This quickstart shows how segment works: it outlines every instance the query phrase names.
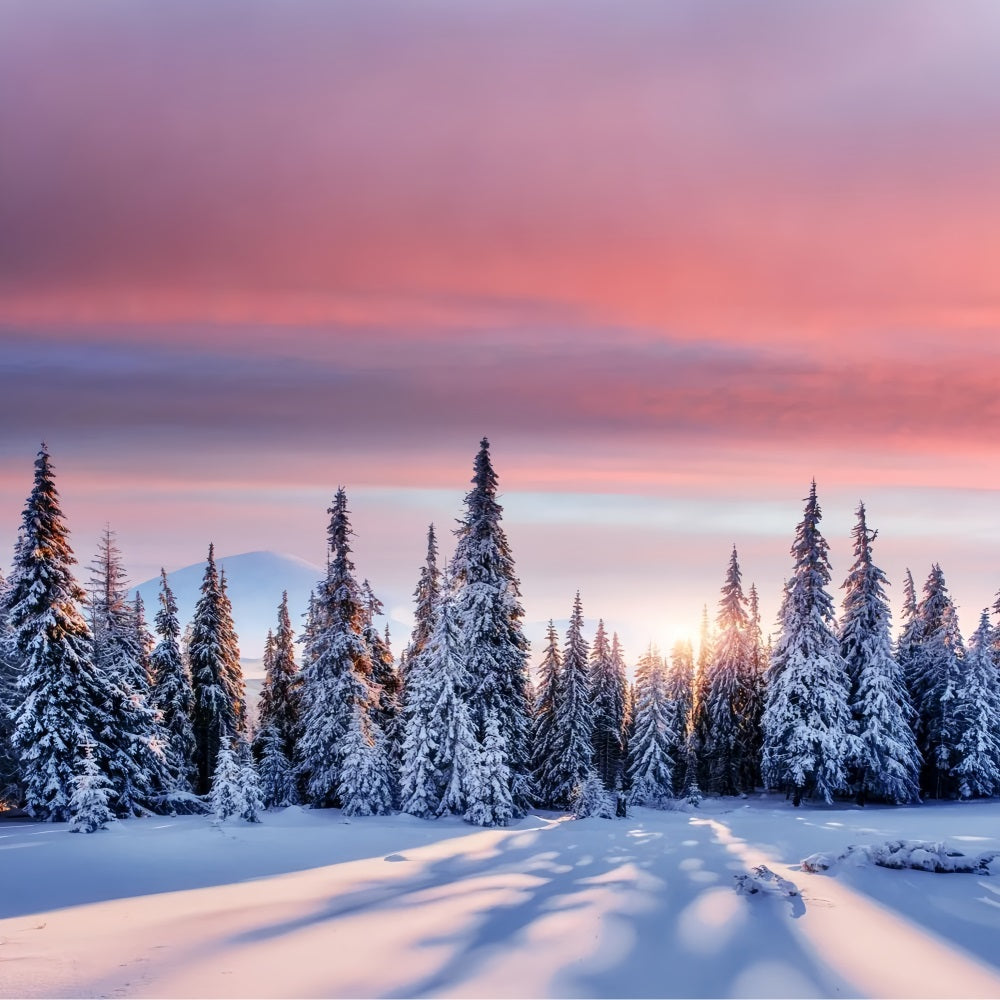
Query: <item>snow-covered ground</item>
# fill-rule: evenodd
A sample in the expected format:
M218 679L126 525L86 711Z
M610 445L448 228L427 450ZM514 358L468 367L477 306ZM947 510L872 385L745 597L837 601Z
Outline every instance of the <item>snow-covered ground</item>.
M423 821L404 816L345 820L337 810L269 813L260 826L216 825L197 817L132 820L95 835L69 835L65 826L0 820L0 996L711 996L999 997L1000 988L1000 876L889 870L847 859L816 875L798 868L807 855L901 838L946 842L970 855L1000 848L1000 804L994 801L901 808L793 807L779 798L707 801L696 810L669 812L636 809L628 820L571 820L548 813L532 815L508 830L478 830L457 820ZM733 877L761 863L799 891L737 894Z

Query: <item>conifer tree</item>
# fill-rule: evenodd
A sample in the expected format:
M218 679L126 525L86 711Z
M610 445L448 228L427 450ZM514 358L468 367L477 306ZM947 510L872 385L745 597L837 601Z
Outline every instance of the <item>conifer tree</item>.
M793 575L786 584L779 619L781 631L770 666L764 724L763 772L766 786L787 790L797 806L802 797L817 796L830 803L834 794L848 790L846 761L851 748L850 683L834 628L833 604L827 588L831 578L827 543L820 531L821 510L813 481L791 551L794 561Z
M18 670L14 646L14 638L8 622L9 617L8 600L11 588L0 571L0 804L13 804L20 800L20 775L13 740L13 719L18 700L17 688Z
M962 663L965 653L956 611L939 564L934 564L923 589L923 596L917 609L918 626L910 668L910 682L917 718L916 735L924 763L920 784L927 795L934 798L953 797L959 791L954 769L958 765L957 746L960 736L956 699L962 687Z
M489 442L484 437L474 463L473 487L465 497L466 513L458 528L452 575L458 592L457 605L469 681L468 702L477 740L482 743L486 737L486 721L492 712L496 718L499 753L507 764L510 783L509 791L515 816L523 816L531 802L527 652L529 647L522 630L523 611L520 601L520 587L507 537L501 525L502 508L497 499L498 480L490 459Z
M144 601L140 592L136 591L134 597L132 609L132 616L138 655L138 663L141 674L145 681L145 690L147 694L147 699L151 683L151 667L150 658L155 642L146 621Z
M958 794L963 798L974 796L994 796L1000 793L1000 688L997 683L997 673L992 654L993 637L988 610L984 609L962 666L960 687L956 697L955 711L958 735L954 776L958 783Z
M69 832L92 833L106 828L107 824L115 819L114 813L110 806L113 790L106 776L99 770L90 745L85 745L73 793L69 805Z
M852 769L852 782L861 804L868 798L901 804L917 801L920 759L911 724L913 714L902 669L892 655L890 635L890 612L885 592L886 576L873 562L872 543L878 533L867 528L865 506L860 503L853 533L855 561L844 583L844 610L840 628L841 651L851 683L851 707L856 738L849 759Z
M532 716L532 732L534 787L536 798L540 805L547 808L554 807L555 793L551 767L555 755L556 709L560 696L559 688L562 669L562 656L558 646L558 634L550 618L547 630L547 639L539 674L534 710Z
M737 552L734 545L722 590L717 618L718 634L708 671L705 711L707 722L707 738L704 751L711 790L718 794L731 795L752 791L756 783L756 747L754 717L756 679L749 639L750 621L747 602L743 592Z
M225 619L226 612L223 590L215 562L214 545L210 545L205 571L191 626L189 655L194 701L192 720L195 742L195 761L197 768L197 792L202 795L209 791L221 747L229 745L239 732L239 706L233 690L233 664L229 661L233 653Z
M418 582L413 595L415 603L414 626L403 659L407 669L401 670L403 686L406 682L406 673L419 657L426 645L434 628L437 602L441 586L441 575L437 565L438 548L434 526L431 524L428 529L427 540L427 552L425 562L420 571Z
M112 690L107 727L102 734L103 742L112 751L105 766L113 791L112 806L119 815L137 815L146 807L151 807L168 780L162 733L157 725L156 714L150 702L147 636L144 623L136 618L136 606L129 604L127 580L114 534L107 526L99 541L97 556L91 565L90 610L94 668L103 674Z
M674 723L671 704L667 696L665 663L658 650L652 644L640 659L636 671L636 698L632 737L629 748L629 797L632 804L659 807L673 797L673 773L674 763L669 754L669 742Z
M299 803L294 770L285 749L283 739L273 725L269 724L258 732L256 744L260 757L260 763L258 769L261 797L265 808L282 808Z
M165 570L161 568L160 606L155 617L155 627L161 639L149 657L151 680L150 701L160 718L160 728L164 736L168 791L191 792L198 778L195 763L195 739L192 724L194 701L190 672L183 661L179 642L180 632L177 604L169 584Z
M625 743L625 714L626 680L623 663L615 661L603 621L599 620L591 653L589 670L592 683L594 765L605 788L612 791L621 786Z
M674 763L674 790L679 795L684 795L687 790L689 777L697 789L697 759L694 755L693 740L688 739L693 693L695 666L692 646L690 640L677 640L671 651L669 664L665 664L665 692L670 708L671 724L668 741L668 751Z
M391 773L384 736L374 723L364 704L356 701L343 743L343 756L338 793L344 814L348 816L384 815L391 811L393 800Z
M697 762L697 786L706 788L711 782L708 766L706 751L710 735L709 731L708 700L711 663L714 657L714 638L711 631L707 605L703 605L699 635L699 649L693 676L688 739L690 746L689 757Z
M568 806L576 819L592 817L611 819L615 817L615 798L611 791L607 789L596 769L592 767L574 790Z
M588 665L589 648L583 636L583 617L580 596L577 591L569 621L554 712L553 749L551 765L547 772L551 786L552 801L560 808L568 807L575 792L587 777L593 765L593 711Z
M911 571L907 569L904 577L903 600L900 632L896 645L896 659L903 672L912 704L916 705L913 672L915 654L921 640L921 625L918 613L915 585Z
M369 583L366 579L362 586L362 598L364 609L364 623L362 634L367 645L372 666L372 679L377 699L373 712L373 720L384 736L384 745L388 763L393 774L398 773L403 736L400 706L401 681L390 647L388 632L381 633L374 620L383 613L383 605L375 595Z
M300 726L301 704L300 692L301 680L295 659L294 638L288 606L288 596L285 590L278 608L277 633L268 633L269 642L265 646L264 668L265 676L259 698L258 726L261 732L268 728L272 729L281 742L282 751L288 760L293 760Z
M27 812L39 819L61 821L70 819L70 803L82 765L83 747L93 745L98 768L104 771L111 751L101 740L109 724L108 710L114 691L104 675L93 667L91 632L78 607L86 596L71 571L75 563L47 449L43 443L36 460L33 489L26 502L7 602L14 655L20 668L14 716L13 742L23 780L23 791Z
M470 823L486 827L506 826L515 815L511 792L511 778L507 759L505 742L501 736L498 713L491 708L487 713L485 725L485 735L482 743L476 746L469 775L465 819Z
M361 753L358 741L371 741L369 749L382 751L371 755L370 762L384 760L383 736L374 718L379 698L374 682L370 650L363 636L365 614L351 556L351 532L346 492L340 487L328 512L331 518L328 530L329 561L327 575L318 587L313 604L302 682L303 713L298 755L308 801L317 806L339 805L346 755Z
M241 817L246 808L245 779L245 772L229 738L224 738L220 735L215 767L211 780L210 805L215 817L218 821L224 821L234 816Z
M248 732L248 725L245 683L241 662L238 637L235 628L232 605L229 597L225 571L223 567L219 574L220 595L219 602L219 640L222 657L221 679L226 695L233 707L236 734L244 738Z

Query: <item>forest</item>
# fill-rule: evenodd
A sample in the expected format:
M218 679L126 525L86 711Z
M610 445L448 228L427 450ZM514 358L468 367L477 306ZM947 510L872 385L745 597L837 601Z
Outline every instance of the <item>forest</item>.
M902 617L896 636L863 503L855 512L854 555L837 615L816 483L812 482L795 536L774 639L764 639L755 586L745 591L735 546L724 576L713 626L705 611L698 650L681 641L665 655L651 644L630 671L617 635L600 620L589 644L578 591L563 642L551 621L537 671L531 671L515 562L502 522L497 476L485 437L477 453L452 556L441 561L433 525L414 594L416 625L398 658L378 625L381 603L353 565L348 496L338 488L328 512L327 573L316 585L298 636L283 599L264 652L265 679L257 706L248 706L227 584L210 544L194 618L182 625L165 570L151 627L140 596L131 599L121 553L110 528L103 534L86 587L78 581L49 451L41 446L8 577L0 581L0 788L3 802L40 820L69 822L71 830L94 832L116 817L199 811L254 822L265 809L295 804L341 808L346 816L403 812L419 817L459 816L478 826L504 826L536 807L610 819L636 805L665 808L675 799L747 795L760 788L785 792L796 804L807 799L908 804L928 798L969 798L1000 794L1000 631L985 608L973 636L964 641L941 568L934 564L919 596L908 572Z

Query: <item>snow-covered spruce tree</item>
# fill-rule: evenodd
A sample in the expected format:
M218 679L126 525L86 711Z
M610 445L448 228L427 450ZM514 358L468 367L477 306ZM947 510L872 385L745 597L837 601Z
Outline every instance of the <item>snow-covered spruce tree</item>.
M133 601L132 610L133 625L138 653L139 668L146 681L147 699L151 680L151 666L150 659L152 651L155 645L155 641L149 629L146 618L144 601L140 592L136 591Z
M591 768L584 779L574 790L569 805L570 810L577 819L592 817L611 819L616 816L616 802L614 793L607 788L595 768Z
M704 752L709 781L708 789L715 794L733 795L752 791L756 784L757 772L755 721L751 714L754 708L756 680L749 641L749 612L742 586L737 550L734 545L721 593L717 618L717 637L708 671L705 713L707 720L707 739Z
M9 625L8 597L11 589L0 571L0 804L14 804L21 799L19 769L13 741L13 716L18 701L17 686L18 670L14 646L14 637Z
M383 632L378 629L375 618L383 614L383 604L375 595L367 579L362 583L362 599L364 610L363 638L368 647L372 668L372 677L377 697L373 718L384 738L384 746L392 776L399 774L403 726L400 707L401 681L390 646L388 628Z
M215 563L214 545L210 545L206 567L191 625L189 656L194 702L192 720L195 739L197 775L196 791L202 795L209 791L221 746L230 744L239 732L239 705L232 689L234 665L227 661L233 656L226 622L223 590Z
M245 808L246 800L244 785L245 774L238 755L234 750L230 738L220 734L215 767L211 780L210 805L215 818L222 822L234 816L240 817Z
M258 732L255 744L260 760L258 771L261 796L265 808L281 808L297 804L299 802L293 766L285 750L283 738L271 723Z
M683 796L687 790L689 773L695 788L698 788L698 765L694 750L693 740L688 740L693 696L694 666L693 649L690 640L678 640L672 648L665 675L665 690L670 707L672 724L668 741L668 750L674 763L674 788L677 795ZM701 797L699 788L696 799Z
M498 713L492 709L487 712L484 739L475 749L470 770L466 798L467 806L464 818L470 823L486 827L506 826L515 815L510 789L511 781L505 743L501 735Z
M386 761L382 735L374 718L380 697L373 681L370 649L363 636L365 614L351 556L351 532L346 492L340 487L328 512L331 518L328 530L329 564L326 578L318 586L312 608L302 673L302 731L298 747L298 763L308 802L318 806L340 805L340 790L348 750L357 753L357 739L370 740L374 761ZM373 808L382 808L381 802L372 802ZM351 731L353 747L346 740Z
M956 700L962 685L962 663L965 653L955 607L949 594L944 575L939 565L934 563L923 589L923 596L917 609L918 629L910 667L911 690L917 717L916 734L923 761L920 786L927 796L937 798L954 797L959 791L954 769L958 762L957 749L959 735Z
M101 772L93 755L91 745L85 745L79 773L76 778L74 790L69 803L69 832L93 833L104 828L116 818L110 804L114 792L106 776Z
M252 747L250 741L242 735L237 738L236 752L241 772L241 781L244 795L243 808L239 815L245 822L252 823L260 822L260 816L265 808L258 770L254 760Z
M903 602L900 623L900 631L895 648L895 657L905 677L911 701L915 705L913 665L916 652L921 640L922 628L917 608L916 589L911 571L907 569L904 577Z
M524 816L532 800L530 765L530 714L528 702L528 643L523 633L519 583L508 541L501 524L502 508L497 499L497 476L491 464L488 439L483 438L474 465L473 487L465 497L466 513L458 528L452 574L457 592L457 607L469 685L467 699L477 740L484 741L487 716L492 712L496 718L500 751L508 769L514 816Z
M168 582L165 570L161 568L161 583L159 597L159 608L155 617L155 626L160 639L149 657L151 680L150 702L160 718L160 727L165 739L164 753L168 777L168 791L192 792L197 777L195 763L195 742L191 719L194 701L190 674L182 659L179 641L180 633L177 604Z
M593 720L593 753L594 765L605 788L611 791L621 787L625 744L625 714L626 680L623 663L615 661L603 620L599 620L591 652L589 672L592 686Z
M554 808L554 784L551 768L555 753L556 707L560 697L559 690L562 668L562 656L558 646L559 638L552 619L548 623L546 644L539 670L532 721L532 749L533 785L537 803L544 808Z
M242 670L238 636L236 632L231 601L229 597L225 571L223 567L219 574L220 593L219 610L219 625L220 647L222 654L222 668L221 677L224 689L233 706L235 718L236 733L242 738L248 734L248 725L245 681Z
M259 733L270 727L280 739L283 752L289 760L293 759L300 726L301 704L300 692L301 680L295 659L294 638L288 607L288 594L284 591L277 612L277 632L269 634L270 642L265 651L265 676L259 698L258 725Z
M766 787L786 790L797 806L803 797L817 796L830 803L835 794L848 791L847 760L851 746L850 683L834 630L833 601L827 589L831 577L827 543L820 531L821 510L813 481L791 551L795 563L792 575L786 584L779 619L780 634L770 666L764 724L763 775Z
M427 683L428 731L432 743L421 752L428 754L430 775L436 782L436 815L453 814L462 816L469 804L468 795L479 750L464 693L468 688L463 645L456 614L455 601L450 581L447 577L442 584L435 626L426 646L415 666L421 673L421 684Z
M958 783L958 794L963 798L974 796L994 796L1000 793L1000 688L992 652L992 633L988 610L984 609L962 665L961 685L956 698L955 712L958 735L954 776Z
M128 600L128 584L114 533L107 526L99 541L97 554L91 565L90 594L90 619L93 638L93 661L96 670L103 674L112 689L107 726L102 734L102 742L111 749L105 768L113 790L112 807L118 815L138 815L146 808L151 808L168 783L168 764L164 755L164 741L150 697L147 634L136 618L135 608Z
M890 612L885 592L886 576L872 559L872 543L878 533L867 528L865 506L860 503L853 533L855 561L843 585L845 592L840 630L841 651L851 683L851 708L856 739L848 759L851 766L851 783L861 804L870 799L900 804L918 801L920 758L912 728L913 709L910 703L902 670L892 654L890 635Z
M414 594L415 609L414 614L414 626L403 658L406 668L402 671L402 683L405 689L406 673L419 657L426 645L433 630L436 616L436 607L441 586L441 575L437 564L438 548L434 526L431 524L428 529L427 540L427 552L425 562L421 568Z
M674 763L669 754L669 740L674 724L672 706L667 696L665 662L656 647L651 645L639 660L636 672L636 702L632 736L629 748L629 799L632 804L658 807L673 797L673 773Z
M546 773L551 784L552 802L559 808L567 808L579 786L584 782L593 767L593 708L588 666L589 648L583 636L583 617L580 596L577 592L573 605L566 636L556 700L554 707L553 749L551 764Z
M92 744L99 769L105 770L111 750L102 740L109 722L108 708L115 692L105 676L93 667L91 632L78 607L86 596L71 571L75 563L47 449L43 443L35 463L34 485L23 510L22 525L7 602L14 655L20 670L13 720L13 743L23 778L23 796L29 814L44 820L64 821L70 818L69 804L82 766L83 747Z
M690 745L690 756L697 761L697 785L702 788L707 787L711 779L708 769L706 750L709 738L708 696L711 664L714 657L714 638L711 629L707 605L703 605L699 635L699 647L692 684L692 695L688 725L688 741Z
M361 702L355 702L353 713L343 740L343 757L338 794L345 815L352 816L384 815L391 811L393 803L392 774L384 735L374 722L370 711Z
M437 695L436 685L417 655L407 674L404 711L404 732L401 752L400 807L403 812L422 818L436 816L442 795L442 777L438 767L439 734L433 731L433 713Z

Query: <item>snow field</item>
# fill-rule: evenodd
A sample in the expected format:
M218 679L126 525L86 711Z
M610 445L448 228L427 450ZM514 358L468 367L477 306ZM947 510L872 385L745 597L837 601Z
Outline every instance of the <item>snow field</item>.
M535 814L507 829L476 830L457 820L421 821L403 815L345 820L339 810L288 810L266 814L258 827L237 823L214 826L201 816L123 821L96 835L66 835L66 825L0 821L0 862L5 890L0 901L0 996L477 996L775 996L1000 997L1000 881L996 877L885 870L871 865L841 865L831 874L809 874L797 862L811 853L897 838L944 840L971 853L1000 848L1000 802L979 802L890 809L842 807L792 809L783 799L709 800L692 812L636 809L627 820L572 820L550 813ZM733 877L761 863L799 888L801 897L736 894Z

